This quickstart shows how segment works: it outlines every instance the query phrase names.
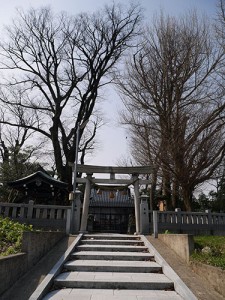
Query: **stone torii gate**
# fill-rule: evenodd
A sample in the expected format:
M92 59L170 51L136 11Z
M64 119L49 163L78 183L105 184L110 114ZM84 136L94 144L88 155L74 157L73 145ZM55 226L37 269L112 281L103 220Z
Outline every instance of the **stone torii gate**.
M133 185L134 187L134 201L135 211L136 233L139 234L140 232L140 204L139 185L150 184L150 180L143 180L139 178L140 174L151 174L151 167L149 166L124 167L104 166L84 165L78 164L77 167L77 172L86 173L86 178L77 178L76 181L78 183L85 183L85 189L83 207L81 219L80 232L86 232L89 209L91 188L91 183L98 184ZM95 173L99 173L103 174L105 173L110 175L109 179L103 178L105 179L91 177ZM115 174L131 174L131 179L116 179Z

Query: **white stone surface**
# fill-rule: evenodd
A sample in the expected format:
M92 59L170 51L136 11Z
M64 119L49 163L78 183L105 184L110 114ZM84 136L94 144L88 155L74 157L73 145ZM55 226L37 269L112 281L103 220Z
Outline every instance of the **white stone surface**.
M56 282L63 281L71 281L69 282L78 281L88 281L92 280L93 282L102 281L107 281L128 282L146 282L148 283L157 282L155 283L162 282L168 283L172 281L163 274L151 273L132 273L110 272L63 272L65 273L61 273L56 279Z
M43 300L76 300L74 299L81 300L180 300L182 299L176 292L172 291L162 291L140 290L122 290L114 289L116 290L108 289L64 289L49 293L48 296L44 297Z
M91 266L109 266L128 267L159 267L161 266L157 263L152 261L128 261L110 260L73 260L75 261L71 261L65 264L66 268L68 266Z
M69 267L68 271L60 274L56 277L55 282L56 286L63 288L61 290L50 292L43 300L137 300L179 300L184 299L175 291L171 291L174 286L174 279L171 275L171 269L157 253L153 247L149 246L145 239L141 236L136 236L113 234L98 234L94 235L85 235L81 245L76 247L70 257L71 259L64 264L64 268ZM138 246L140 241L144 242L145 246ZM176 281L176 284L179 289L182 284ZM188 300L192 300L196 298L183 297ZM162 267L165 274L159 273ZM152 272L154 267L156 267L155 273ZM157 255L157 262L153 261ZM126 242L122 242L124 237ZM91 245L92 241L94 241L94 245Z
M122 252L102 251L77 251L71 254L73 255L77 255L82 256L80 255L87 256L96 255L100 257L103 256L113 256L130 257L141 257L146 258L153 257L153 254L152 254L148 252Z

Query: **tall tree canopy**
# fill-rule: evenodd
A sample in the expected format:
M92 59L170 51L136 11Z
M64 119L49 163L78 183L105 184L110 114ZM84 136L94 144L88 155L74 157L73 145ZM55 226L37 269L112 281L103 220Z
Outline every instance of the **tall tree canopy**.
M1 92L0 96L1 106L0 122L12 126L23 127L48 139L52 145L57 172L60 179L71 184L71 168L68 162L73 162L75 157L76 132L79 125L88 120L94 126L85 133L85 127L80 130L80 136L84 138L84 151L88 148L95 135L98 122L93 115L100 88L111 81L113 70L127 48L131 46L139 31L138 27L141 20L140 7L133 5L125 9L121 6L114 4L92 14L85 13L75 16L68 16L65 12L55 16L50 8L32 9L27 12L19 11L18 16L11 25L6 28L6 39L0 43L0 66L3 76L1 80Z
M181 188L182 196L186 210L191 210L192 194L197 185L212 177L213 173L224 157L225 147L224 89L222 85L221 72L224 60L224 52L210 33L209 24L207 24L193 12L179 18L165 16L163 13L155 19L152 26L147 29L141 42L136 52L127 64L126 71L119 84L127 110L125 120L131 127L132 133L139 128L143 135L148 136L149 142L145 148L146 156L159 162L167 192L172 181ZM134 115L138 110L138 118ZM148 127L148 135L146 135L146 127ZM140 144L136 145L137 151Z

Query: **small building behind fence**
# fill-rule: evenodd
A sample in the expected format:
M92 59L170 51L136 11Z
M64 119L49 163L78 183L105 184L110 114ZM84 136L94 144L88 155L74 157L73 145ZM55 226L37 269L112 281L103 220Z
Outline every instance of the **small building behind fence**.
M58 180L49 175L45 172L41 171L37 171L37 172L23 178L13 181L7 183L9 187L18 191L19 192L18 196L15 200L15 202L23 202L28 204L29 200L34 200L35 204L58 205L64 205L68 197L68 184L64 182Z

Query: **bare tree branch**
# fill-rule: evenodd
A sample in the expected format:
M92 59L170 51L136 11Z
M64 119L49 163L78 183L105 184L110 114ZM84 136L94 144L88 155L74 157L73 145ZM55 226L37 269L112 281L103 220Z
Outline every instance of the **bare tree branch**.
M134 40L139 32L139 26L141 19L141 11L138 5L132 5L125 9L120 5L113 4L93 14L81 14L75 17L62 13L56 16L49 8L31 9L26 13L18 10L18 18L14 20L13 24L7 27L7 39L0 43L0 68L7 75L1 86L2 94L1 103L10 118L2 118L0 122L13 126L21 126L30 130L40 133L49 138L52 144L57 171L61 180L71 183L71 171L68 162L74 161L76 138L76 132L78 124L92 118L93 112L99 95L99 91L102 86L112 81L113 72L125 51L133 45ZM22 111L24 123L18 123L14 109ZM22 97L16 97L11 91L18 87ZM89 137L84 145L88 146L91 141ZM93 127L93 139L96 134L96 127ZM81 137L85 131L81 130Z

